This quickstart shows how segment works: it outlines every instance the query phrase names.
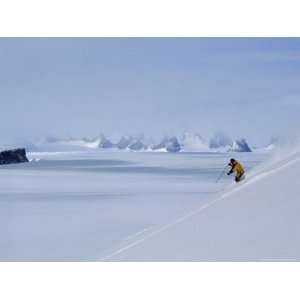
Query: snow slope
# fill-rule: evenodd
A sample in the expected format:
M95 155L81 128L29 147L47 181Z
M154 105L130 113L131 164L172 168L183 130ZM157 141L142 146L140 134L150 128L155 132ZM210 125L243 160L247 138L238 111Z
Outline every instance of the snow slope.
M216 186L215 181L232 154L206 153L175 153L90 151L62 153L57 152L47 153L31 153L28 157L32 163L0 166L0 261L95 261L147 235L176 220L190 211L195 211L199 206L210 202L220 190L231 182L232 178L224 176ZM267 158L264 154L246 153L237 153L234 157L242 161L247 170L252 169Z
M100 258L101 260L132 261L269 261L286 260L291 261L300 260L300 236L299 232L300 224L300 187L299 183L300 163L300 152L296 151L282 159L275 159L249 174L246 180L238 185L232 184L216 197L174 221L166 224L155 230L145 234L127 244L113 250L105 256Z

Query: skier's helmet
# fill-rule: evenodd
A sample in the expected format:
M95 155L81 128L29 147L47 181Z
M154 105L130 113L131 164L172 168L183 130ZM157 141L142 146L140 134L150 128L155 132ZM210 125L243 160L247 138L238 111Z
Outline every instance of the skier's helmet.
M236 162L235 161L235 159L231 158L230 161L232 163Z

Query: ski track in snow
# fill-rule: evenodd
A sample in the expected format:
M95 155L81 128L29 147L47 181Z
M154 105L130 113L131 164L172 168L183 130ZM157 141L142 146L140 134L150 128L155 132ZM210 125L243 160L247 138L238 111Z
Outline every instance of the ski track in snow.
M202 212L206 209L212 206L216 203L241 190L250 185L283 169L299 161L300 161L300 157L295 159L285 162L281 165L270 170L262 171L257 174L253 173L245 182L241 182L239 186L231 185L226 189L224 191L223 195L201 206L197 209L189 213L182 216L174 221L167 224L137 240L101 258L100 261L106 261L125 251L134 247L142 243L150 238L159 234L169 229ZM152 228L150 227L136 233L126 238L127 240L133 238L142 234L148 231Z
M148 231L149 231L155 226L149 226L151 227L147 227L135 233L124 238L123 240L127 240L125 241L130 240L136 238L136 237L141 235Z

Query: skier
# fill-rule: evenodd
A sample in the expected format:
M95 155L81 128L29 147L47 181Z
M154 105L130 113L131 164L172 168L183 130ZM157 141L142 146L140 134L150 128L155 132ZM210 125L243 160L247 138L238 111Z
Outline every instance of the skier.
M233 174L231 173L236 172L235 181L238 182L239 182L244 179L244 174L245 172L243 166L236 160L232 158L231 160L230 158L230 163L228 164L231 168L231 170L226 174L228 175Z

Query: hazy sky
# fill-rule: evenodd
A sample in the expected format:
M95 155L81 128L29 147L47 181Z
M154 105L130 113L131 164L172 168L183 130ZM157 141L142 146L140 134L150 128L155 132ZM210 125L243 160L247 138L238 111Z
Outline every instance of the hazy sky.
M300 39L246 39L160 38L108 39L104 38L50 39L26 38L12 39L0 38L0 83L1 113L0 124L2 140L19 138L30 139L48 135L63 136L93 136L102 132L107 135L144 133L154 137L188 131L197 132L207 138L216 131L220 129L234 137L245 136L250 142L258 144L266 142L272 135L283 135L300 129Z

